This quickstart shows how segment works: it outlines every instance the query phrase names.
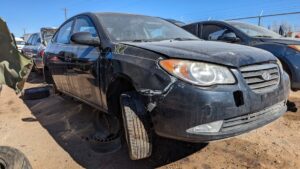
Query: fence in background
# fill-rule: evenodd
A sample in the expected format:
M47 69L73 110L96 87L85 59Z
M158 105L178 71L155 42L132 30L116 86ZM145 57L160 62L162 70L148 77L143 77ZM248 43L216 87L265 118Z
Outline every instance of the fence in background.
M261 15L257 16L243 17L241 18L227 19L227 21L241 20L250 19L256 19L257 17L258 21L258 24L260 27L262 18L272 17L279 16L294 15L300 14L300 12L291 12L287 13L282 13L274 14L266 15L262 15L262 12Z

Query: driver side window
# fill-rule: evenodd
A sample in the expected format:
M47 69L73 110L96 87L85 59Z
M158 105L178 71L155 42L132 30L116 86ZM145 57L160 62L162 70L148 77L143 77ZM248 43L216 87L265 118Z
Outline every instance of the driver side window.
M73 23L73 20L72 20L68 22L60 28L60 29L57 33L55 38L55 42L64 44L68 44L70 41L71 32Z
M76 18L76 22L75 24L73 33L82 32L87 32L92 33L90 34L94 37L98 37L97 31L95 27L89 18L85 17L81 17L77 19Z
M203 25L203 29L202 36L203 36L202 38L206 40L219 41L223 40L223 36L226 34L231 34L232 37L234 33L234 36L236 36L235 33L230 30L226 27L225 26L213 25Z

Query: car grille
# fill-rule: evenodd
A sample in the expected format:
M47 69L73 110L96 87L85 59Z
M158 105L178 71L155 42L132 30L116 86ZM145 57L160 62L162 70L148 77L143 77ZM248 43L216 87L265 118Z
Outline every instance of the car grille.
M279 68L277 64L263 64L259 65L254 65L242 67L240 70L245 80L248 85L254 92L259 93L264 93L269 91L272 90L278 86L280 79L280 73Z
M237 117L225 120L224 121L221 131L222 132L238 129L243 126L249 124L250 124L253 122L257 122L257 120L262 119L268 119L268 117L270 117L274 114L278 113L278 111L279 111L285 107L285 101L284 101L258 112L250 114L244 115Z

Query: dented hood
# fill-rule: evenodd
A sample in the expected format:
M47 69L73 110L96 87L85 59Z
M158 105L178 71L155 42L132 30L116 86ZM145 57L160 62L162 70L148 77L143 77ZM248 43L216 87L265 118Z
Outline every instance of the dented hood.
M272 61L277 59L270 53L266 51L256 48L239 45L225 43L219 42L203 41L199 40L187 41L173 41L167 40L169 41L150 42L136 43L122 43L124 44L141 48L145 49L162 54L168 57L172 58L176 58L193 60L209 62L224 65L236 67L258 63Z

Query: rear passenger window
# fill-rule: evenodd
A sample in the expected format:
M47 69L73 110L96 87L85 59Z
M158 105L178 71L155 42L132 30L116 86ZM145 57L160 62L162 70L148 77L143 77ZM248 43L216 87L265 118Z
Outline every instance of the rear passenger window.
M74 20L70 21L61 27L57 34L55 40L56 38L55 42L59 43L68 44L70 41L71 32L72 28L73 21Z
M191 24L193 25L188 25L183 27L184 29L193 34L197 36L198 36L198 24Z
M206 40L219 40L219 39L224 33L224 32L228 30L226 27L219 26L217 25L203 25L202 34L202 38Z
M87 32L91 33L93 37L98 37L98 35L95 27L89 18L85 17L81 17L81 18L76 19L76 22L74 28L74 33L81 32Z

